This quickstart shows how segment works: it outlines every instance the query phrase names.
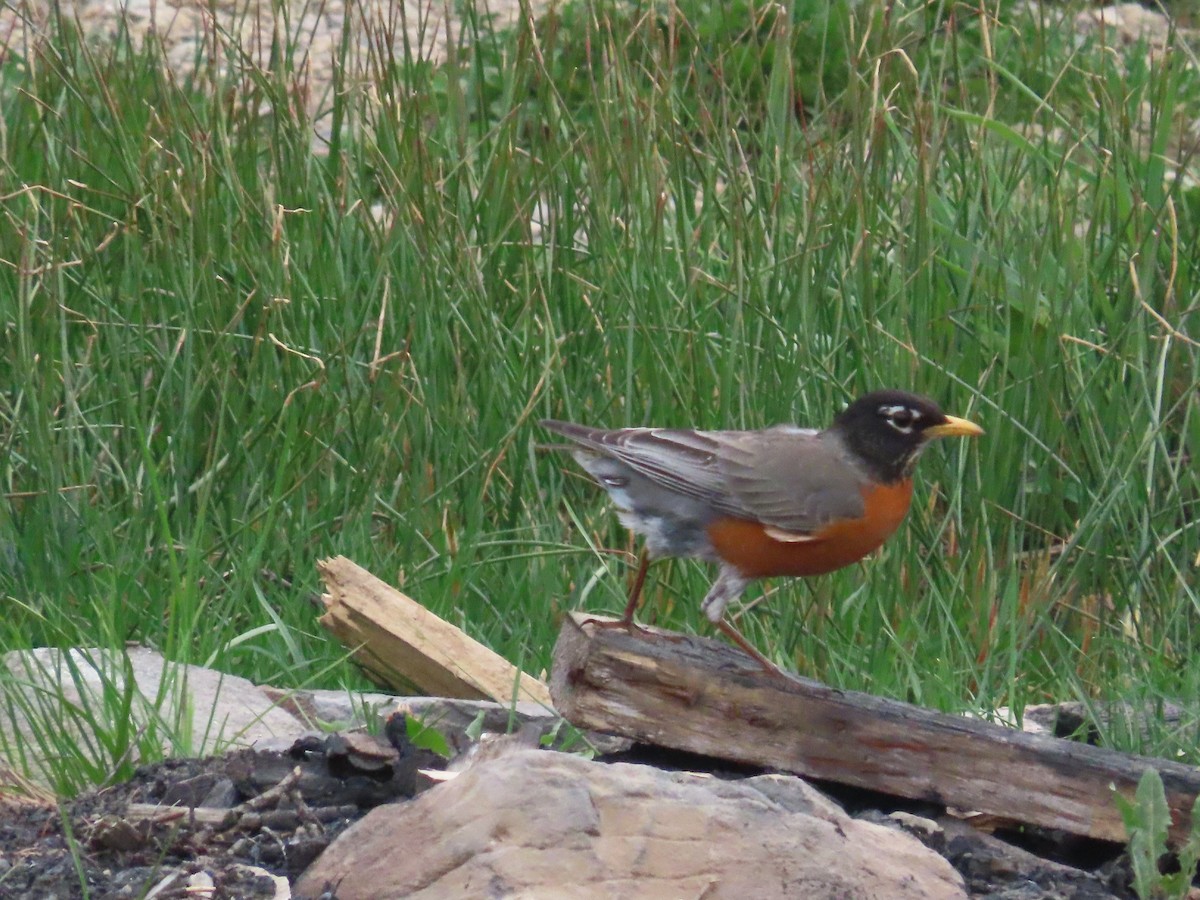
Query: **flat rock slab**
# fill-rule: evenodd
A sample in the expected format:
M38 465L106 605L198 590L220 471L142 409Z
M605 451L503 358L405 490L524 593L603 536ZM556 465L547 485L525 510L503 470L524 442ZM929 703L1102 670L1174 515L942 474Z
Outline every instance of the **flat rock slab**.
M295 884L295 896L316 898L333 885L340 900L468 897L663 900L683 897L830 900L849 897L885 900L947 900L967 897L961 878L945 860L903 832L851 818L812 787L792 776L766 775L733 781L630 764L605 764L562 753L522 750L476 765L408 803L379 806L341 835Z
M0 658L0 765L7 763L43 785L53 780L45 759L58 752L63 734L70 735L70 745L92 762L101 762L97 733L115 733L119 717L129 718L144 740L154 736L163 756L200 756L243 747L285 750L301 735L364 727L381 728L391 715L408 714L441 733L453 751L463 751L474 743L466 733L479 725L484 732L504 732L534 722L542 735L552 732L559 720L538 704L524 701L508 705L487 701L429 697L399 697L384 693L337 690L288 690L262 685L206 667L175 663L150 648L131 646L121 651L79 648L68 651L50 648L11 652ZM595 746L611 751L629 743L592 735Z
M165 755L203 755L272 738L293 739L308 730L305 724L285 711L249 680L202 667L169 662L152 649L134 646L119 652L88 647L66 651L50 647L4 654L0 687L0 756L8 756L21 747L21 757L34 779L47 774L37 751L54 752L68 734L82 755L101 752L95 735L102 731L112 735L130 719L144 741L155 740Z

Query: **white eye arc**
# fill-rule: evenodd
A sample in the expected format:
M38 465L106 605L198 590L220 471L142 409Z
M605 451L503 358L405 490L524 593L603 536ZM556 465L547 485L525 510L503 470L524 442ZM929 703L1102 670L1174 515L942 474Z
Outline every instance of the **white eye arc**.
M901 434L908 435L913 433L917 423L921 418L920 412L904 405L894 405L890 406L883 406L878 409L878 414L892 427Z

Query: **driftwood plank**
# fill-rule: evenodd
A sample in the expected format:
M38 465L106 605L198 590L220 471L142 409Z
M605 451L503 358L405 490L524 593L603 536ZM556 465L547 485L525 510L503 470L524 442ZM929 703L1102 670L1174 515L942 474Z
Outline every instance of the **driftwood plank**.
M326 611L318 621L345 645L370 674L392 689L415 689L433 696L491 700L506 704L513 699L530 700L549 707L551 703L547 685L519 669L451 624L434 615L423 606L342 556L318 562L318 569L328 591L322 598Z
M1174 841L1187 836L1191 806L1200 792L1200 769L1172 762L1130 755L933 711L856 692L840 691L810 680L785 681L765 675L752 660L728 645L700 637L631 634L622 629L592 627L576 614L565 622L555 649L550 691L559 712L574 725L675 749L764 766L910 798L984 812L1099 839L1123 841L1127 838L1113 795L1114 789L1131 798L1145 769L1153 767L1162 775L1172 816Z

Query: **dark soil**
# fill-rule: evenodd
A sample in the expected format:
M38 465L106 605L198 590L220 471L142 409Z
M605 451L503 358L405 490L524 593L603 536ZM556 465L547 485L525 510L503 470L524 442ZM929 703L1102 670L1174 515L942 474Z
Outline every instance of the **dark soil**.
M165 761L140 768L128 783L82 795L57 809L30 804L0 808L0 900L51 900L153 897L157 900L209 897L218 900L252 900L276 897L275 875L292 880L344 829L376 805L413 796L420 768L443 768L441 758L408 745L401 734L397 747L386 739L357 734L304 737L282 751L242 750L223 757ZM176 806L179 810L151 810L149 806ZM197 807L207 815L197 816L188 809Z

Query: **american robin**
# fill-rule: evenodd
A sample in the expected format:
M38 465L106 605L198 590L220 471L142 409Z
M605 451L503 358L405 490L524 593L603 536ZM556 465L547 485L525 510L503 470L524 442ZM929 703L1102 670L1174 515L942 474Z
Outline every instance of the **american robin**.
M755 579L774 576L814 576L842 568L870 554L895 532L911 506L913 466L931 438L982 435L983 429L968 420L946 415L931 400L901 391L883 389L858 398L822 432L784 424L758 431L709 431L651 428L598 429L550 419L540 425L569 439L574 458L612 497L623 525L644 536L646 548L620 624L631 627L649 558L688 557L718 562L718 576L701 604L706 617L769 671L780 672L725 619L725 609Z

